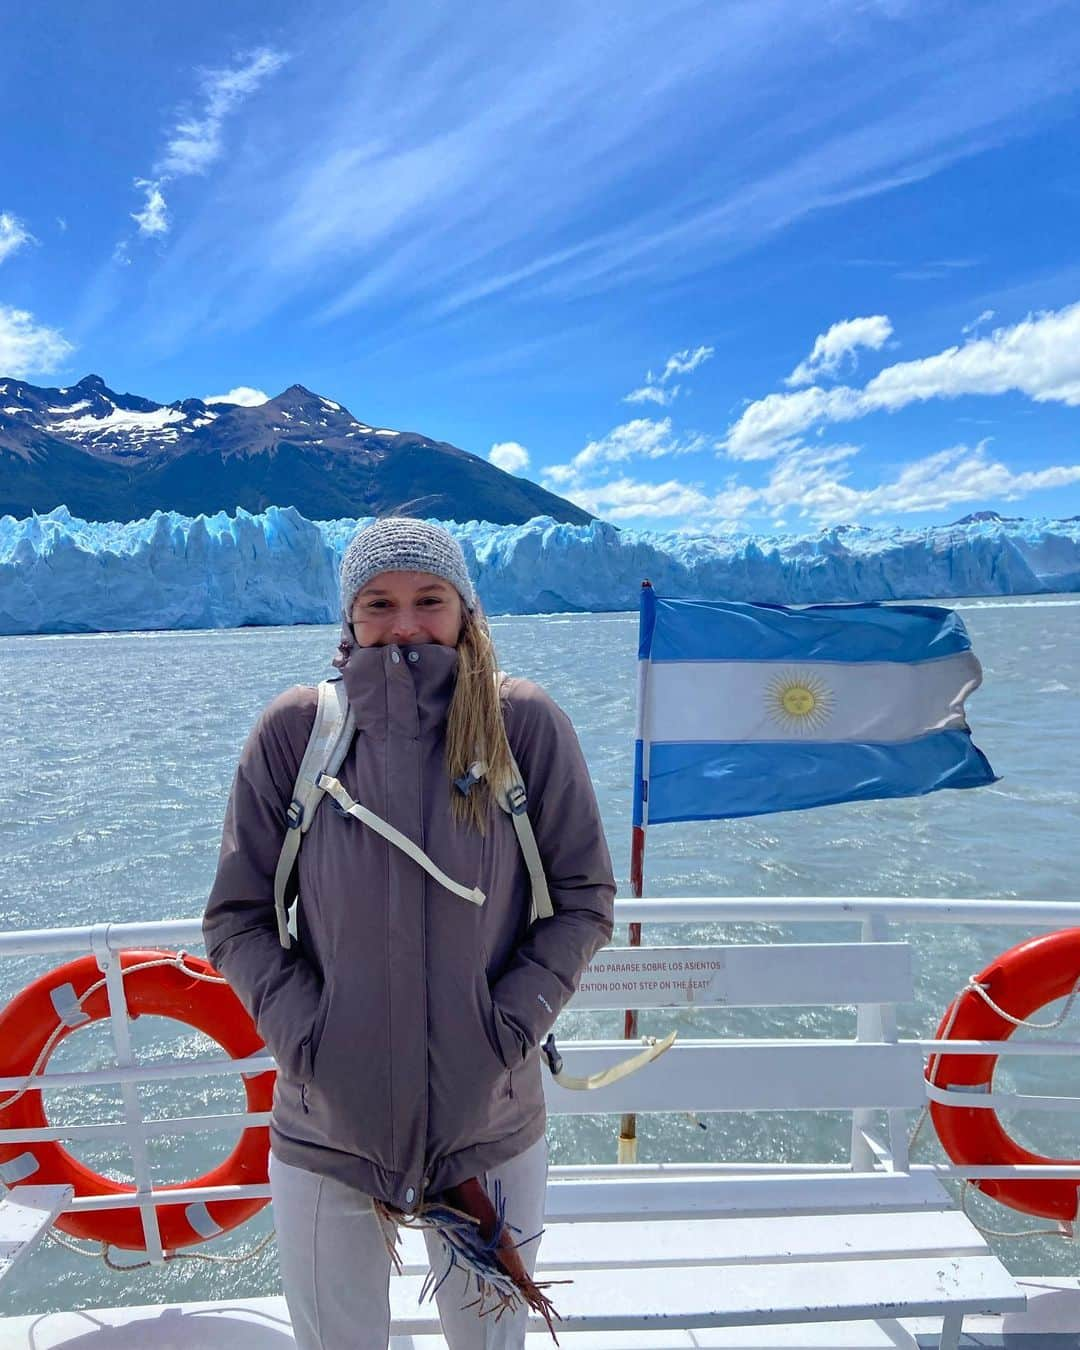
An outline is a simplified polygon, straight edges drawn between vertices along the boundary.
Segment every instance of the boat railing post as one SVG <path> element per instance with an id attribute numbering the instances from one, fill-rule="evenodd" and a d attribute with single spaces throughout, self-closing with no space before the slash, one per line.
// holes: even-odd
<path id="1" fill-rule="evenodd" d="M 138 1081 L 122 1080 L 119 1084 L 124 1113 L 123 1136 L 131 1156 L 134 1180 L 139 1202 L 147 1258 L 152 1264 L 161 1265 L 165 1261 L 155 1205 L 151 1197 L 153 1187 L 144 1121 L 138 1094 Z M 91 948 L 105 977 L 117 1066 L 121 1068 L 136 1067 L 136 1061 L 132 1047 L 120 952 L 112 950 L 109 941 L 109 924 L 93 925 L 90 935 Z"/>
<path id="2" fill-rule="evenodd" d="M 858 1004 L 856 1038 L 860 1042 L 881 1042 L 896 1044 L 898 1035 L 895 1005 L 890 1004 Z M 876 1111 L 873 1107 L 860 1107 L 853 1110 L 850 1162 L 853 1171 L 872 1170 L 879 1160 L 866 1137 L 874 1132 Z M 905 1171 L 908 1165 L 906 1119 L 903 1110 L 890 1110 L 886 1112 L 888 1123 L 889 1152 L 892 1166 Z M 861 926 L 861 942 L 883 942 L 888 938 L 888 921 L 879 910 L 864 915 Z"/>
<path id="3" fill-rule="evenodd" d="M 642 744 L 640 773 L 642 797 L 640 825 L 633 825 L 630 870 L 631 895 L 639 900 L 643 894 L 643 867 L 649 808 L 649 769 L 650 753 L 648 707 L 648 677 L 651 661 L 639 659 L 638 709 L 638 738 Z M 624 1113 L 620 1120 L 617 1157 L 618 1164 L 632 1164 L 637 1162 L 636 1113 Z M 632 1040 L 638 1037 L 638 1010 L 629 1009 L 624 1012 L 624 1040 Z M 642 928 L 641 922 L 631 922 L 628 927 L 629 947 L 641 946 Z M 642 591 L 651 590 L 651 582 L 647 579 L 642 582 Z"/>

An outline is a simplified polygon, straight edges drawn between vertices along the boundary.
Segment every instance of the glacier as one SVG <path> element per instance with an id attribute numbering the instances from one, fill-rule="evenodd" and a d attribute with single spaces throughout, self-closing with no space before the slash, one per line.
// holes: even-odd
<path id="1" fill-rule="evenodd" d="M 488 614 L 626 610 L 636 608 L 639 583 L 647 577 L 663 596 L 793 603 L 1026 594 L 1080 590 L 1080 520 L 990 519 L 924 528 L 837 526 L 813 534 L 765 536 L 630 531 L 597 521 L 581 527 L 538 516 L 524 525 L 442 522 L 461 543 Z M 332 623 L 338 620 L 337 573 L 345 545 L 364 520 L 309 521 L 291 507 L 190 517 L 164 511 L 131 523 L 83 521 L 61 508 L 28 518 L 0 517 L 0 634 L 15 635 Z"/>

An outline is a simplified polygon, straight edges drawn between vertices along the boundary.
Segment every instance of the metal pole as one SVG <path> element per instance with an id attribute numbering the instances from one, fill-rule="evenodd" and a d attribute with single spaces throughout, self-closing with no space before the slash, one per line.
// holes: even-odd
<path id="1" fill-rule="evenodd" d="M 643 894 L 643 869 L 648 811 L 648 787 L 649 747 L 646 719 L 647 678 L 648 666 L 646 662 L 639 674 L 639 694 L 638 721 L 642 742 L 642 762 L 641 771 L 643 784 L 642 823 L 633 827 L 630 872 L 631 892 L 634 899 L 641 899 Z M 637 1162 L 636 1113 L 625 1113 L 621 1116 L 617 1158 L 618 1164 L 632 1164 Z M 638 1010 L 626 1010 L 624 1014 L 624 1040 L 636 1039 L 638 1035 Z M 640 922 L 630 922 L 629 927 L 629 946 L 641 946 L 642 926 Z M 643 580 L 642 591 L 652 588 L 649 580 Z"/>

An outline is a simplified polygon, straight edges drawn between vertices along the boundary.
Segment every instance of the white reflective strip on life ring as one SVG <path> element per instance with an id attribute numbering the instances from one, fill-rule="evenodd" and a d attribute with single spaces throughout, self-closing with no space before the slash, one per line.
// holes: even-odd
<path id="1" fill-rule="evenodd" d="M 50 991 L 50 999 L 55 1010 L 62 1023 L 69 1027 L 76 1027 L 91 1020 L 90 1015 L 80 1005 L 74 987 L 70 982 L 56 987 Z"/>
<path id="2" fill-rule="evenodd" d="M 5 1163 L 0 1163 L 0 1179 L 7 1185 L 12 1186 L 37 1172 L 40 1164 L 33 1152 L 27 1151 Z"/>
<path id="3" fill-rule="evenodd" d="M 195 1232 L 205 1240 L 221 1234 L 224 1230 L 211 1216 L 205 1203 L 199 1203 L 188 1205 L 185 1209 L 185 1218 Z"/>

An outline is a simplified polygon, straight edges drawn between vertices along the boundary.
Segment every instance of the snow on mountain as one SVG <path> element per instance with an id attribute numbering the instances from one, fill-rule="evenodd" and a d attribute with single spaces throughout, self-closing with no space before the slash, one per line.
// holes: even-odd
<path id="1" fill-rule="evenodd" d="M 665 535 L 621 531 L 599 521 L 581 527 L 538 516 L 522 526 L 445 522 L 462 544 L 488 613 L 634 609 L 640 583 L 647 576 L 662 595 L 788 603 L 939 598 L 1080 590 L 1080 521 L 980 521 L 919 530 L 840 527 L 814 535 L 767 538 Z M 345 546 L 360 524 L 355 518 L 313 523 L 291 508 L 187 517 L 168 511 L 134 523 L 83 522 L 62 508 L 23 520 L 0 516 L 0 634 L 205 628 L 337 622 L 337 572 Z"/>
<path id="2" fill-rule="evenodd" d="M 136 395 L 115 393 L 99 375 L 89 375 L 69 388 L 43 388 L 12 379 L 0 380 L 0 413 L 13 420 L 6 430 L 21 433 L 20 444 L 26 450 L 27 438 L 36 435 L 83 448 L 98 464 L 143 465 L 173 455 L 182 436 L 212 422 L 219 414 L 196 398 L 164 406 Z"/>

